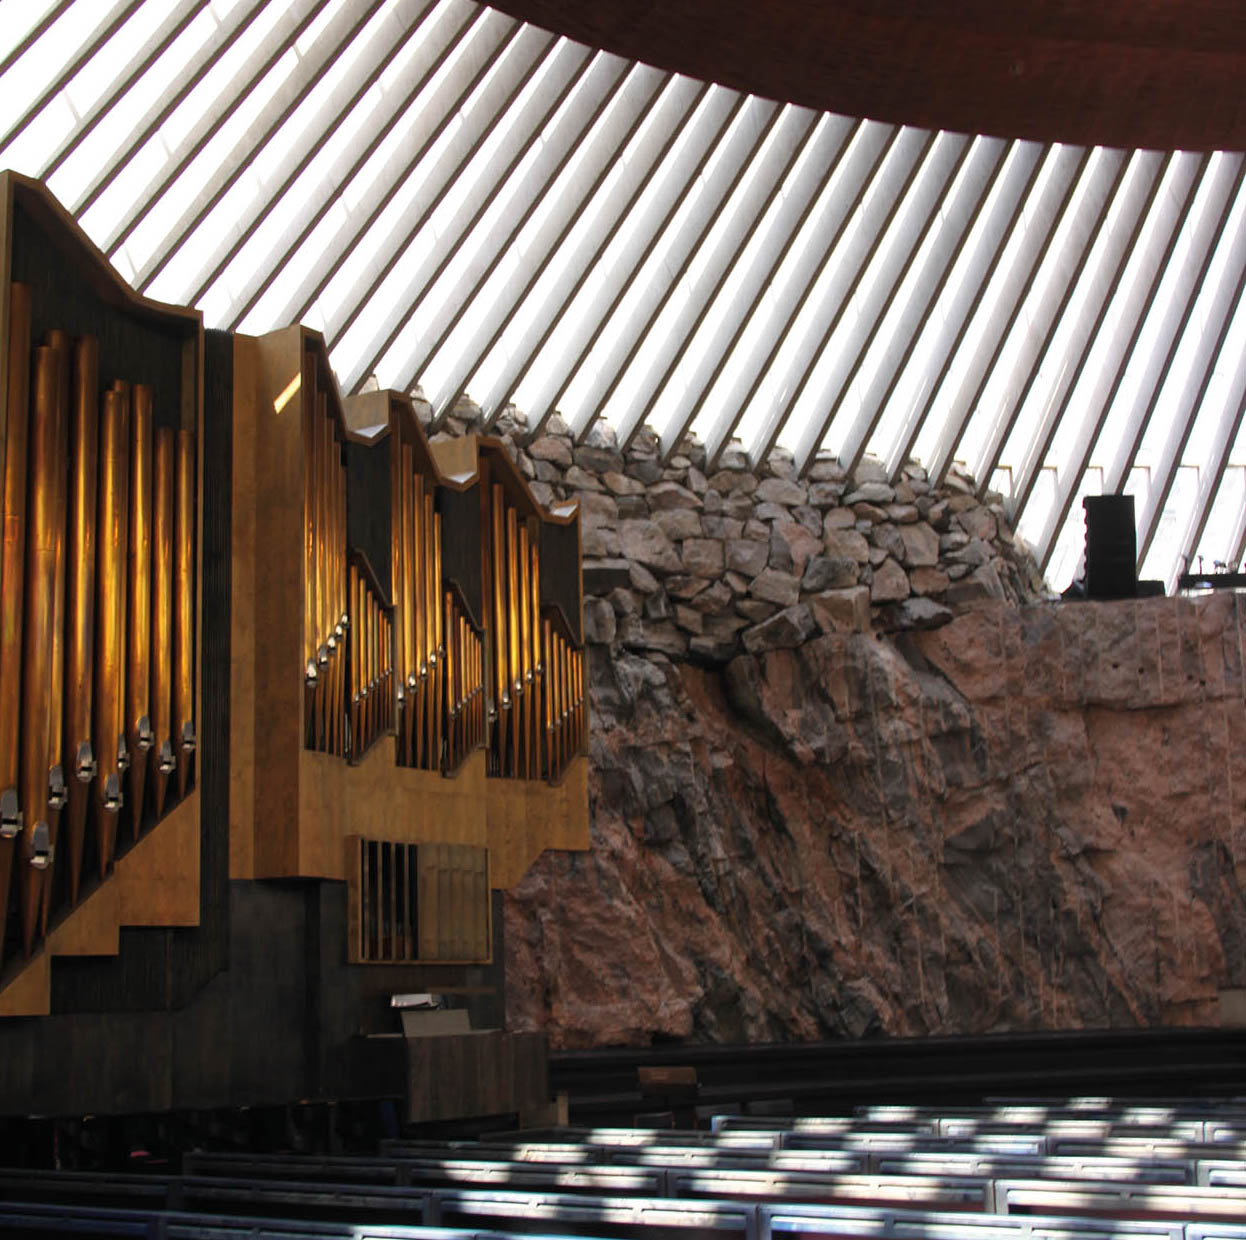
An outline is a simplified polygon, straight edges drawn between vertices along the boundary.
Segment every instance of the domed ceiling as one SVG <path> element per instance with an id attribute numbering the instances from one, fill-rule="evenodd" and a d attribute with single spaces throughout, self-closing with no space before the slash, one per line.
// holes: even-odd
<path id="1" fill-rule="evenodd" d="M 1057 588 L 1078 570 L 1082 495 L 1125 490 L 1136 497 L 1141 572 L 1170 583 L 1191 559 L 1238 565 L 1246 548 L 1246 348 L 1241 21 L 1229 4 L 1023 5 L 1005 27 L 986 3 L 770 5 L 506 3 L 507 13 L 463 0 L 0 0 L 0 164 L 43 178 L 129 281 L 154 298 L 202 307 L 207 325 L 257 333 L 298 320 L 324 331 L 343 387 L 421 385 L 440 420 L 468 393 L 493 420 L 513 401 L 537 424 L 556 409 L 579 436 L 604 417 L 624 440 L 648 422 L 670 452 L 692 430 L 716 457 L 736 437 L 755 458 L 781 444 L 804 470 L 821 451 L 851 464 L 868 451 L 894 470 L 913 455 L 938 475 L 957 459 L 1004 500 Z"/>

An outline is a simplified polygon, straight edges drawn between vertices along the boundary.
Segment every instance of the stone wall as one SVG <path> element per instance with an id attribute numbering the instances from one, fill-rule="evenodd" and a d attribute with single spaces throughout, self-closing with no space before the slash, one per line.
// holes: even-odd
<path id="1" fill-rule="evenodd" d="M 549 1032 L 556 1047 L 645 1043 L 655 1040 L 742 1041 L 1216 1023 L 1221 989 L 1246 986 L 1246 746 L 1243 611 L 1235 597 L 1062 604 L 1045 597 L 1031 559 L 1012 539 L 997 499 L 975 500 L 972 481 L 954 473 L 938 491 L 914 467 L 892 488 L 869 462 L 852 480 L 824 461 L 801 483 L 781 457 L 755 475 L 737 455 L 707 476 L 694 445 L 664 468 L 648 436 L 622 459 L 605 436 L 577 448 L 561 432 L 520 449 L 522 425 L 504 428 L 543 499 L 578 493 L 584 506 L 590 685 L 592 852 L 544 855 L 505 903 L 510 1024 Z"/>
<path id="2" fill-rule="evenodd" d="M 776 449 L 761 469 L 750 469 L 744 453 L 732 447 L 708 475 L 705 449 L 691 439 L 663 465 L 656 435 L 646 429 L 621 453 L 610 427 L 596 427 L 584 445 L 576 445 L 556 417 L 541 436 L 528 443 L 522 422 L 511 418 L 500 428 L 516 448 L 518 461 L 543 503 L 577 496 L 583 510 L 587 634 L 598 644 L 722 664 L 740 652 L 796 646 L 818 632 L 934 627 L 949 620 L 956 609 L 976 600 L 999 598 L 1018 601 L 1042 595 L 1042 581 L 1028 552 L 1014 540 L 998 494 L 977 498 L 972 480 L 956 469 L 936 488 L 919 465 L 909 464 L 893 485 L 880 462 L 867 458 L 850 478 L 834 460 L 817 460 L 805 480 L 796 478 L 791 455 Z"/>

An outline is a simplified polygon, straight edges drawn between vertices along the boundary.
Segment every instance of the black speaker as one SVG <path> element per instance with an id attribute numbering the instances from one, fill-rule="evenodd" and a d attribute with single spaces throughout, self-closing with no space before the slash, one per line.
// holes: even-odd
<path id="1" fill-rule="evenodd" d="M 1133 495 L 1104 495 L 1083 497 L 1086 531 L 1086 596 L 1092 599 L 1135 598 L 1137 591 L 1136 566 L 1136 537 L 1134 499 Z"/>

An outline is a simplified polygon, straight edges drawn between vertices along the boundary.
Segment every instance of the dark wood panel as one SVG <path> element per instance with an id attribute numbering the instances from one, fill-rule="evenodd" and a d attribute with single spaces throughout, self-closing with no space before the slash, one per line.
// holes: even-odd
<path id="1" fill-rule="evenodd" d="M 796 0 L 687 0 L 641 5 L 623 0 L 493 0 L 493 7 L 586 44 L 737 89 L 852 116 L 959 131 L 1074 143 L 1189 150 L 1246 149 L 1246 104 L 1240 87 L 1246 68 L 1246 16 L 1236 0 L 1108 0 L 1094 6 L 1066 0 L 1024 0 L 1004 6 L 988 0 L 923 1 L 824 0 L 816 5 Z"/>
<path id="2" fill-rule="evenodd" d="M 347 539 L 349 548 L 363 550 L 378 582 L 388 599 L 393 599 L 391 541 L 391 437 L 387 436 L 372 446 L 349 441 L 346 446 L 347 490 Z"/>
<path id="3" fill-rule="evenodd" d="M 479 483 L 461 491 L 441 487 L 437 503 L 442 516 L 443 577 L 459 583 L 475 623 L 482 623 L 481 533 Z"/>
<path id="4" fill-rule="evenodd" d="M 582 642 L 581 621 L 581 587 L 579 529 L 578 521 L 563 525 L 543 521 L 541 528 L 541 604 L 555 604 L 561 609 L 571 628 L 576 643 Z"/>

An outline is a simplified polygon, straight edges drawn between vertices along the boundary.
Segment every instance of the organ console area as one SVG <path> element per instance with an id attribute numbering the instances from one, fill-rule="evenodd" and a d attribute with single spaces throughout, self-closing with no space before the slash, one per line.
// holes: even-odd
<path id="1" fill-rule="evenodd" d="M 502 1012 L 499 898 L 544 850 L 588 848 L 587 731 L 578 509 L 539 506 L 501 441 L 486 436 L 428 437 L 410 398 L 398 392 L 341 393 L 321 336 L 297 324 L 259 337 L 204 330 L 198 313 L 135 295 L 41 184 L 4 172 L 0 178 L 0 471 L 4 520 L 0 586 L 0 1115 L 32 1071 L 57 1095 L 56 1064 L 135 1037 L 152 1081 L 117 1085 L 118 1066 L 77 1082 L 75 1098 L 125 1094 L 137 1109 L 162 1109 L 183 1096 L 249 1105 L 267 1092 L 312 1097 L 358 1089 L 377 1059 L 356 1044 L 379 1019 L 378 996 L 413 989 L 468 995 L 487 1016 Z M 303 1042 L 314 1003 L 318 1048 L 273 1061 L 280 1030 Z M 247 1023 L 273 1030 L 269 1044 L 243 1029 Z"/>

